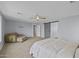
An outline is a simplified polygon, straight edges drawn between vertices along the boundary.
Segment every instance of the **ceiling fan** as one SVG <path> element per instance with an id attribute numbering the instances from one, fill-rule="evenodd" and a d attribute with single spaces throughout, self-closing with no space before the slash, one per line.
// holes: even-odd
<path id="1" fill-rule="evenodd" d="M 41 16 L 37 14 L 36 15 L 31 18 L 33 19 L 37 19 L 35 20 L 43 19 L 47 19 L 47 17 Z"/>
<path id="2" fill-rule="evenodd" d="M 55 23 L 60 21 L 50 21 L 49 18 L 42 16 L 41 16 L 37 14 L 36 15 L 32 17 L 32 18 L 35 24 L 36 23 L 42 21 L 45 23 L 45 21 L 47 21 L 46 24 L 47 22 L 51 23 Z"/>

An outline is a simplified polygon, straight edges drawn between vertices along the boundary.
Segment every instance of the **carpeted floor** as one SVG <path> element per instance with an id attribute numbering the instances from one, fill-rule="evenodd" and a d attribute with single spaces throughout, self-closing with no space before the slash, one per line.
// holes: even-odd
<path id="1" fill-rule="evenodd" d="M 6 43 L 3 48 L 0 52 L 0 56 L 2 56 L 4 58 L 31 58 L 30 53 L 29 55 L 30 48 L 34 42 L 35 42 L 42 39 L 43 38 L 34 37 L 36 38 L 31 38 L 27 40 L 22 43 Z"/>

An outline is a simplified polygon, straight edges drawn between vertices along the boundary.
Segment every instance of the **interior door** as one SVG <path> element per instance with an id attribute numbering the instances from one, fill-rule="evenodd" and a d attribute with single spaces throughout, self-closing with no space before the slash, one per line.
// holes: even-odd
<path id="1" fill-rule="evenodd" d="M 36 25 L 36 36 L 38 37 L 42 36 L 39 34 L 41 34 L 40 29 L 40 25 Z"/>

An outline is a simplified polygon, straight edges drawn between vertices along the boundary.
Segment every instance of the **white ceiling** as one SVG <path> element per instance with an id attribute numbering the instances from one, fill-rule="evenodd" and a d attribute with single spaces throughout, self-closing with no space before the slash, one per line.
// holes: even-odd
<path id="1" fill-rule="evenodd" d="M 79 15 L 79 2 L 77 2 L 77 1 L 73 3 L 69 3 L 69 1 L 59 1 L 61 2 L 57 1 L 36 1 L 38 2 L 34 1 L 12 1 L 14 2 L 10 1 L 11 2 L 8 1 L 6 2 L 0 2 L 1 6 L 0 8 L 3 13 L 5 17 L 6 18 L 10 20 L 14 20 L 25 21 L 31 22 L 34 20 L 32 19 L 31 18 L 31 17 L 37 14 L 39 14 L 41 16 L 46 16 L 48 18 L 47 21 L 52 20 L 56 20 L 64 18 L 71 16 Z M 44 20 L 43 20 L 44 22 L 46 21 Z M 13 18 L 15 19 L 12 19 Z"/>

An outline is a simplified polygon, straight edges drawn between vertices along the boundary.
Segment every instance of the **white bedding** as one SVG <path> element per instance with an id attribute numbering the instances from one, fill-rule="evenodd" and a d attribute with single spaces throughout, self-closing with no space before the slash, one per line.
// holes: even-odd
<path id="1" fill-rule="evenodd" d="M 70 58 L 74 57 L 75 52 L 78 45 L 78 44 L 71 42 L 65 41 L 67 40 L 57 39 L 44 39 L 46 40 L 42 40 L 37 42 L 33 44 L 30 50 L 30 54 L 34 54 L 31 56 L 39 58 L 60 58 L 58 57 L 63 58 Z"/>

